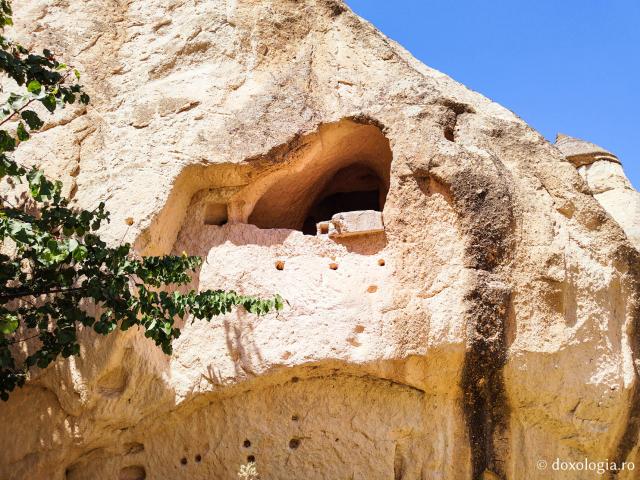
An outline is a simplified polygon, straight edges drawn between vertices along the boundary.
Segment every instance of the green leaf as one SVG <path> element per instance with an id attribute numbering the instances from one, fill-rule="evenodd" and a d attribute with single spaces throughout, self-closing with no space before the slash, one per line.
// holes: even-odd
<path id="1" fill-rule="evenodd" d="M 44 178 L 44 175 L 42 171 L 35 171 L 28 176 L 28 180 L 31 194 L 36 200 L 40 199 L 41 193 L 41 189 Z"/>
<path id="2" fill-rule="evenodd" d="M 56 107 L 56 99 L 54 95 L 50 94 L 39 100 L 45 107 L 48 111 L 52 113 L 55 111 Z"/>
<path id="3" fill-rule="evenodd" d="M 17 136 L 20 141 L 27 141 L 30 137 L 29 133 L 27 131 L 23 122 L 19 122 L 17 129 Z"/>
<path id="4" fill-rule="evenodd" d="M 79 246 L 80 245 L 78 241 L 77 240 L 72 238 L 68 242 L 68 250 L 73 253 Z"/>
<path id="5" fill-rule="evenodd" d="M 27 90 L 31 93 L 40 94 L 40 93 L 42 89 L 42 85 L 35 79 L 30 81 L 27 85 Z"/>
<path id="6" fill-rule="evenodd" d="M 8 97 L 7 101 L 9 105 L 13 106 L 17 103 L 22 100 L 24 100 L 25 97 L 14 92 L 11 92 Z"/>
<path id="7" fill-rule="evenodd" d="M 19 325 L 19 320 L 17 315 L 13 313 L 6 313 L 0 317 L 0 333 L 7 335 L 12 333 L 16 331 Z"/>
<path id="8" fill-rule="evenodd" d="M 76 69 L 73 70 L 75 76 L 77 80 L 80 80 L 81 76 L 80 72 Z"/>
<path id="9" fill-rule="evenodd" d="M 64 92 L 63 95 L 62 99 L 64 103 L 69 104 L 74 104 L 76 100 L 76 98 L 75 94 L 68 92 Z"/>
<path id="10" fill-rule="evenodd" d="M 15 139 L 11 136 L 4 130 L 0 130 L 0 152 L 9 152 L 15 150 Z"/>
<path id="11" fill-rule="evenodd" d="M 24 110 L 26 111 L 21 112 L 21 117 L 27 124 L 31 130 L 38 130 L 45 124 L 34 111 L 28 110 Z"/>
<path id="12" fill-rule="evenodd" d="M 275 295 L 274 300 L 275 309 L 278 310 L 278 311 L 283 309 L 284 307 L 284 303 L 283 298 L 279 295 Z"/>

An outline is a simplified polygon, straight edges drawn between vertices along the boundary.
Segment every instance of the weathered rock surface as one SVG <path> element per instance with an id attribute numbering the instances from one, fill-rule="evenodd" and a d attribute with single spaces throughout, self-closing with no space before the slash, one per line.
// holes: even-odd
<path id="1" fill-rule="evenodd" d="M 384 227 L 381 212 L 370 210 L 354 211 L 338 213 L 334 215 L 329 221 L 319 224 L 319 234 L 327 233 L 330 237 L 335 238 L 346 237 L 358 235 L 369 235 L 379 233 L 384 233 Z"/>
<path id="2" fill-rule="evenodd" d="M 28 46 L 50 45 L 73 60 L 85 75 L 93 105 L 57 118 L 22 150 L 22 162 L 40 161 L 51 174 L 62 177 L 77 203 L 89 207 L 105 200 L 113 216 L 105 235 L 112 241 L 131 240 L 144 255 L 186 251 L 207 258 L 193 287 L 229 287 L 248 294 L 281 294 L 289 303 L 284 312 L 257 318 L 239 311 L 211 322 L 188 322 L 171 358 L 162 355 L 138 331 L 102 339 L 84 331 L 83 357 L 35 373 L 29 384 L 0 407 L 0 477 L 10 479 L 232 479 L 241 465 L 254 458 L 263 479 L 340 479 L 603 478 L 596 472 L 539 470 L 538 460 L 640 461 L 638 446 L 640 395 L 638 385 L 640 262 L 634 229 L 614 201 L 627 186 L 620 170 L 599 162 L 574 166 L 561 152 L 509 111 L 424 65 L 335 0 L 154 0 L 58 2 L 31 0 L 16 5 L 18 33 Z M 334 239 L 314 233 L 316 224 L 341 211 L 382 210 L 385 232 Z M 602 172 L 618 186 L 602 189 Z M 618 479 L 636 478 L 627 470 Z"/>
<path id="3" fill-rule="evenodd" d="M 556 141 L 556 145 L 570 162 L 576 166 L 580 174 L 585 180 L 592 194 L 598 201 L 623 229 L 636 248 L 640 248 L 640 193 L 635 190 L 625 175 L 619 160 L 616 156 L 600 147 L 591 143 L 564 135 L 559 134 Z"/>

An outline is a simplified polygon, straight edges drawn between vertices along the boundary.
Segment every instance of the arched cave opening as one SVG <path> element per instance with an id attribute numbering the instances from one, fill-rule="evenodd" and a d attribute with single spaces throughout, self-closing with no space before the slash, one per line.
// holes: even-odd
<path id="1" fill-rule="evenodd" d="M 328 183 L 325 189 L 315 200 L 308 212 L 303 224 L 302 230 L 304 234 L 316 235 L 316 225 L 320 222 L 329 220 L 337 213 L 354 211 L 371 210 L 382 211 L 385 195 L 381 194 L 385 190 L 381 180 L 374 171 L 364 165 L 357 164 L 342 169 L 336 173 Z"/>
<path id="2" fill-rule="evenodd" d="M 289 167 L 280 172 L 256 202 L 247 221 L 263 229 L 282 228 L 298 230 L 309 235 L 316 235 L 316 224 L 329 220 L 338 213 L 368 210 L 382 211 L 389 188 L 392 154 L 388 140 L 377 126 L 346 121 L 342 121 L 320 129 L 315 139 L 309 143 L 303 155 Z"/>

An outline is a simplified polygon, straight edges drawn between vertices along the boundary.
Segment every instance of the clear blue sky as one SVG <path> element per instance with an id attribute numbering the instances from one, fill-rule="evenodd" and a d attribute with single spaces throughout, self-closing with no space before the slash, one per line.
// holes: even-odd
<path id="1" fill-rule="evenodd" d="M 618 155 L 635 187 L 640 189 L 640 0 L 346 0 L 351 8 L 387 35 L 401 44 L 420 60 L 512 110 L 553 142 L 558 131 L 596 143 Z"/>

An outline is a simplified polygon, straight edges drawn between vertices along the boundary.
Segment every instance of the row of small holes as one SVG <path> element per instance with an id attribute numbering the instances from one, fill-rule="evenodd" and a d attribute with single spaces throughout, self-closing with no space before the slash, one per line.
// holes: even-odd
<path id="1" fill-rule="evenodd" d="M 289 442 L 289 448 L 296 449 L 300 446 L 301 440 L 297 438 L 292 438 Z M 247 448 L 251 447 L 251 440 L 245 439 L 243 443 L 243 447 Z M 255 456 L 250 454 L 247 458 L 247 462 L 255 462 Z M 292 421 L 299 421 L 299 415 L 294 415 L 291 417 Z M 292 380 L 297 381 L 297 377 L 293 377 Z"/>
<path id="2" fill-rule="evenodd" d="M 252 447 L 251 446 L 251 441 L 247 439 L 245 439 L 243 443 L 243 447 L 246 448 Z M 254 455 L 251 455 L 247 456 L 247 462 L 255 462 L 255 457 Z"/>
<path id="3" fill-rule="evenodd" d="M 200 454 L 196 454 L 194 458 L 194 459 L 196 463 L 200 463 L 202 461 L 202 457 Z M 184 458 L 181 458 L 180 463 L 183 465 L 187 465 L 188 461 L 186 457 L 182 457 Z"/>
<path id="4" fill-rule="evenodd" d="M 293 449 L 297 449 L 300 445 L 300 439 L 296 438 L 292 438 L 289 442 L 289 448 Z M 251 442 L 249 439 L 245 439 L 243 443 L 243 448 L 251 448 Z M 202 459 L 202 455 L 198 454 L 194 458 L 196 463 L 200 463 Z M 247 462 L 255 462 L 255 456 L 250 454 L 247 458 Z M 186 457 L 182 457 L 180 462 L 183 466 L 188 464 L 188 461 Z M 291 417 L 292 421 L 299 421 L 299 415 L 294 415 Z M 294 383 L 299 380 L 296 376 L 291 379 Z"/>
<path id="5" fill-rule="evenodd" d="M 285 262 L 281 260 L 277 260 L 275 264 L 275 268 L 278 270 L 284 270 L 285 264 Z M 333 270 L 337 270 L 338 268 L 338 264 L 336 263 L 329 263 L 329 268 Z M 384 259 L 379 259 L 377 263 L 378 263 L 379 266 L 384 266 L 386 262 L 385 261 Z"/>

